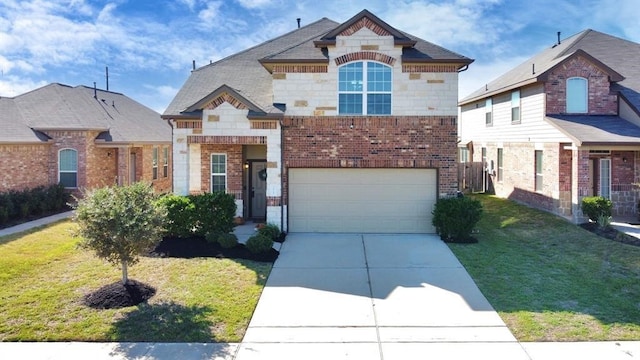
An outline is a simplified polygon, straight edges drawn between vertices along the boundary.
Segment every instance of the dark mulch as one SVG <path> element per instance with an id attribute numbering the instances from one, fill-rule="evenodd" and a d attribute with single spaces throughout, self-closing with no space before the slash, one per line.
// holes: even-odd
<path id="1" fill-rule="evenodd" d="M 146 301 L 155 295 L 156 289 L 150 286 L 135 280 L 129 280 L 126 285 L 120 281 L 104 286 L 89 294 L 85 295 L 84 299 L 84 304 L 90 307 L 98 309 L 104 309 L 121 308 L 130 306 L 134 306 Z"/>
<path id="2" fill-rule="evenodd" d="M 611 226 L 603 228 L 597 225 L 597 223 L 591 222 L 579 224 L 579 226 L 599 236 L 615 241 L 631 245 L 640 246 L 640 239 L 626 234 L 626 233 L 619 231 Z"/>
<path id="3" fill-rule="evenodd" d="M 165 257 L 184 258 L 209 257 L 222 258 L 230 258 L 245 259 L 263 262 L 274 262 L 277 258 L 279 254 L 278 250 L 272 249 L 268 253 L 256 254 L 249 251 L 244 244 L 238 244 L 238 246 L 228 249 L 222 248 L 219 244 L 206 241 L 206 239 L 199 237 L 180 238 L 170 237 L 166 237 L 161 241 L 151 253 L 151 256 Z"/>

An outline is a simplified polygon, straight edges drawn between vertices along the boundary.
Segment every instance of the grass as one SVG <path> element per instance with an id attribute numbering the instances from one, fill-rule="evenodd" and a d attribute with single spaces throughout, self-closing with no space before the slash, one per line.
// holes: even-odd
<path id="1" fill-rule="evenodd" d="M 83 305 L 82 296 L 120 279 L 121 270 L 97 258 L 91 253 L 77 248 L 78 239 L 70 236 L 76 225 L 70 221 L 64 221 L 35 230 L 0 238 L 0 341 L 123 341 L 220 342 L 240 342 L 243 336 L 271 268 L 272 264 L 240 260 L 205 258 L 186 259 L 145 257 L 137 264 L 129 268 L 129 277 L 155 287 L 158 292 L 148 303 L 121 309 L 96 310 Z"/>
<path id="2" fill-rule="evenodd" d="M 519 341 L 577 341 L 640 340 L 640 247 L 620 243 L 600 237 L 551 214 L 526 207 L 505 199 L 483 195 L 477 195 L 485 210 L 482 219 L 477 225 L 479 244 L 448 244 L 452 250 L 468 271 L 484 294 Z"/>

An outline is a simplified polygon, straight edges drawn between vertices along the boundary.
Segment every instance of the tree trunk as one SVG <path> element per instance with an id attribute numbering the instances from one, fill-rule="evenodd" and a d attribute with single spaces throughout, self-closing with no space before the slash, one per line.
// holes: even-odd
<path id="1" fill-rule="evenodd" d="M 127 262 L 126 261 L 122 261 L 122 283 L 126 285 L 128 281 L 127 264 Z"/>

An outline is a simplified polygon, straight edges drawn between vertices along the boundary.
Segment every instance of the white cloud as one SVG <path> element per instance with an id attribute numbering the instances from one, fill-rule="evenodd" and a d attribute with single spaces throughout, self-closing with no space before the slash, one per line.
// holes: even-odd
<path id="1" fill-rule="evenodd" d="M 213 23 L 217 21 L 221 21 L 220 16 L 220 8 L 222 5 L 222 1 L 211 1 L 206 4 L 206 8 L 200 11 L 198 15 L 199 20 L 203 21 L 206 24 L 204 25 Z"/>
<path id="2" fill-rule="evenodd" d="M 265 7 L 270 5 L 274 2 L 271 0 L 238 0 L 238 3 L 242 6 L 248 9 L 252 9 Z"/>
<path id="3" fill-rule="evenodd" d="M 2 75 L 0 78 L 0 96 L 7 97 L 13 97 L 27 92 L 43 86 L 47 84 L 47 82 L 43 80 L 33 80 L 28 78 L 24 78 L 16 76 L 10 76 Z"/>

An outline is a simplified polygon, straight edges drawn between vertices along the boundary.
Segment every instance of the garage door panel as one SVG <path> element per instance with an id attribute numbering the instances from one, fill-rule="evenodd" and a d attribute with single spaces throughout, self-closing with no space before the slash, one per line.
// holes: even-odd
<path id="1" fill-rule="evenodd" d="M 289 232 L 347 232 L 428 233 L 434 232 L 431 223 L 431 212 L 437 198 L 437 172 L 433 169 L 289 169 Z"/>

